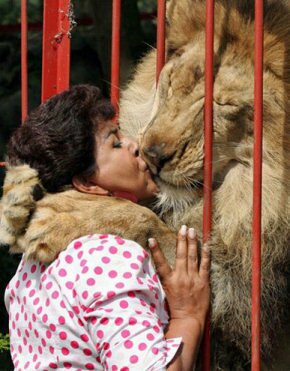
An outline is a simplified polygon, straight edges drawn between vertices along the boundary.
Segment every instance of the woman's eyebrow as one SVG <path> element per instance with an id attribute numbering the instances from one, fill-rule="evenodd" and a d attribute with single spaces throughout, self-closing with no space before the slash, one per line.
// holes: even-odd
<path id="1" fill-rule="evenodd" d="M 106 140 L 110 135 L 116 135 L 117 134 L 119 129 L 117 128 L 113 128 L 115 129 L 111 129 L 107 134 L 105 137 Z"/>

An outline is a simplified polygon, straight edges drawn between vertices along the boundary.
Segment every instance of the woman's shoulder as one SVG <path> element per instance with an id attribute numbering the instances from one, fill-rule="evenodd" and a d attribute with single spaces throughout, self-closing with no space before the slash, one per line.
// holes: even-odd
<path id="1" fill-rule="evenodd" d="M 118 271 L 118 277 L 121 274 L 130 276 L 138 275 L 145 270 L 152 272 L 154 271 L 149 255 L 139 244 L 134 241 L 124 239 L 119 236 L 107 234 L 93 234 L 78 238 L 71 242 L 67 248 L 59 254 L 57 261 L 54 265 L 56 269 L 63 268 L 72 274 L 78 274 L 82 276 L 89 271 L 97 275 L 99 279 L 104 279 L 102 273 L 106 273 L 109 277 L 113 275 L 112 270 Z"/>
<path id="2" fill-rule="evenodd" d="M 137 242 L 130 240 L 124 239 L 120 236 L 108 234 L 93 234 L 87 235 L 74 240 L 70 243 L 65 251 L 61 252 L 59 258 L 63 255 L 71 254 L 77 257 L 90 256 L 99 256 L 105 254 L 112 256 L 122 256 L 125 258 L 137 257 L 141 254 L 142 256 L 147 257 L 148 253 Z"/>
<path id="3" fill-rule="evenodd" d="M 155 296 L 155 290 L 160 291 L 159 282 L 148 253 L 136 242 L 124 239 L 119 236 L 104 234 L 96 234 L 81 237 L 71 242 L 67 249 L 59 254 L 58 261 L 54 266 L 52 272 L 59 281 L 60 286 L 64 286 L 72 291 L 74 289 L 77 296 L 85 307 L 90 306 L 97 296 L 99 303 L 118 295 L 127 295 L 127 293 L 133 291 L 148 292 L 148 296 Z"/>

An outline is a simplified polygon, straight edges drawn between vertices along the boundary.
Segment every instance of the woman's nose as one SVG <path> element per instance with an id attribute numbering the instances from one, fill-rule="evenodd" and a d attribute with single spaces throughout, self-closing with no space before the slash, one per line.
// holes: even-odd
<path id="1" fill-rule="evenodd" d="M 139 155 L 139 146 L 137 142 L 133 139 L 128 137 L 124 137 L 122 140 L 124 145 L 127 146 L 128 150 L 136 157 L 140 156 Z"/>

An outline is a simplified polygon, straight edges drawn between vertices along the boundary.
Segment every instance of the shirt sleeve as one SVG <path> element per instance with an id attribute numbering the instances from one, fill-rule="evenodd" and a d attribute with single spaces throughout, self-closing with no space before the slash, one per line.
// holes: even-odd
<path id="1" fill-rule="evenodd" d="M 79 279 L 77 292 L 80 292 L 81 306 L 84 312 L 83 317 L 86 321 L 88 331 L 97 351 L 97 361 L 102 364 L 105 370 L 130 370 L 142 365 L 142 370 L 164 370 L 176 354 L 183 338 L 164 339 L 164 326 L 167 322 L 168 318 L 165 308 L 165 295 L 146 251 L 135 242 L 121 239 L 120 237 L 106 236 L 98 246 L 83 248 L 84 254 L 83 258 L 92 262 L 89 267 L 89 271 Z"/>

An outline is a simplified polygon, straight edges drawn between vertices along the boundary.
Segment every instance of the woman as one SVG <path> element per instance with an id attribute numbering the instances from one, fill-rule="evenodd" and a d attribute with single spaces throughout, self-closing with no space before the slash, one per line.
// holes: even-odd
<path id="1" fill-rule="evenodd" d="M 203 249 L 200 266 L 197 257 L 196 236 L 193 229 L 183 226 L 178 235 L 176 265 L 171 268 L 154 240 L 150 241 L 152 256 L 163 285 L 163 289 L 146 252 L 137 243 L 109 235 L 93 235 L 81 237 L 70 244 L 50 266 L 28 261 L 23 258 L 15 275 L 7 287 L 5 301 L 9 315 L 12 357 L 16 370 L 53 369 L 133 370 L 138 368 L 144 370 L 191 370 L 195 362 L 209 304 L 209 255 L 207 249 Z M 130 199 L 141 200 L 153 197 L 157 190 L 145 163 L 139 155 L 138 146 L 133 140 L 122 136 L 113 121 L 115 113 L 110 103 L 103 100 L 98 89 L 90 86 L 76 86 L 67 91 L 53 97 L 34 111 L 12 136 L 8 146 L 8 155 L 10 164 L 27 163 L 38 171 L 41 182 L 47 191 L 56 192 L 72 185 L 81 192 L 107 196 L 114 194 L 127 194 Z M 165 305 L 165 294 L 169 306 L 170 320 Z"/>

